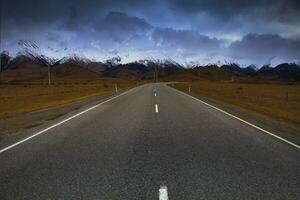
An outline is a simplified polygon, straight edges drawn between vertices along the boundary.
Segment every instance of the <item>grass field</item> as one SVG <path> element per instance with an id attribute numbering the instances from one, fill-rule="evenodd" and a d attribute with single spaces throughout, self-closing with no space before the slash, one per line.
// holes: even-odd
<path id="1" fill-rule="evenodd" d="M 22 82 L 7 84 L 0 84 L 0 119 L 14 116 L 20 114 L 36 110 L 52 107 L 59 106 L 73 102 L 79 101 L 90 97 L 108 94 L 115 91 L 115 83 L 118 87 L 118 91 L 123 91 L 142 83 L 134 80 L 107 78 L 102 78 L 98 80 L 67 80 L 61 79 L 54 80 L 52 85 L 44 84 L 48 81 L 40 82 Z"/>
<path id="2" fill-rule="evenodd" d="M 190 84 L 192 93 L 202 95 L 214 99 L 218 100 L 248 109 L 273 117 L 280 119 L 300 125 L 300 84 L 291 84 L 269 83 L 261 84 L 253 83 L 232 83 L 220 82 L 200 81 L 189 83 L 180 83 L 174 84 L 174 87 L 180 90 L 188 92 Z"/>

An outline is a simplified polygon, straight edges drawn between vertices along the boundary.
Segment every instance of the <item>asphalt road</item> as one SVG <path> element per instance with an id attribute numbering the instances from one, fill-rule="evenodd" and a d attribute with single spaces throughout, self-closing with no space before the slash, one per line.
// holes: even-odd
<path id="1" fill-rule="evenodd" d="M 20 144 L 0 153 L 0 199 L 154 199 L 159 199 L 159 190 L 162 185 L 167 187 L 168 196 L 169 200 L 212 199 L 300 199 L 300 150 L 208 106 L 180 93 L 164 84 L 149 84 L 134 89 L 123 95 L 105 103 Z"/>

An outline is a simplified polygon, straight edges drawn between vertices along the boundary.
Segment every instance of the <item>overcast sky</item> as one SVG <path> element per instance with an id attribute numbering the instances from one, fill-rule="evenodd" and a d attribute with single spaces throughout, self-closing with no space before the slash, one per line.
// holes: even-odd
<path id="1" fill-rule="evenodd" d="M 40 47 L 37 51 L 52 57 L 61 57 L 75 53 L 79 55 L 98 60 L 104 60 L 118 55 L 125 62 L 147 58 L 171 58 L 181 63 L 197 63 L 201 64 L 214 63 L 237 62 L 243 65 L 254 64 L 261 65 L 270 63 L 274 65 L 280 62 L 300 62 L 300 0 L 267 0 L 255 1 L 229 0 L 225 1 L 213 0 L 153 0 L 149 1 L 133 0 L 43 0 L 1 0 L 1 50 L 8 50 L 12 56 L 24 48 L 24 42 L 33 43 Z"/>

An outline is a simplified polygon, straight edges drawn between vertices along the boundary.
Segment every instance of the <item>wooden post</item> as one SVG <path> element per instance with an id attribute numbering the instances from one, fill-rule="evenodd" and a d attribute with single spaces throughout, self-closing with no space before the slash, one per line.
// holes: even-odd
<path id="1" fill-rule="evenodd" d="M 115 84 L 115 91 L 117 94 L 118 91 L 117 84 Z"/>

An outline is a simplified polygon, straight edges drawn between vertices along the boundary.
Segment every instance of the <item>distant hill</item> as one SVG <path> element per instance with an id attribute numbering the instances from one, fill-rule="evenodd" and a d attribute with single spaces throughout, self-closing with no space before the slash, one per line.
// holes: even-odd
<path id="1" fill-rule="evenodd" d="M 101 62 L 97 62 L 91 61 L 87 63 L 85 67 L 90 70 L 98 74 L 99 75 L 103 75 L 103 74 L 108 68 L 109 67 L 105 64 Z"/>
<path id="2" fill-rule="evenodd" d="M 229 64 L 223 65 L 219 68 L 224 69 L 230 71 L 232 71 L 242 73 L 243 72 L 239 65 L 235 63 L 233 63 Z"/>
<path id="3" fill-rule="evenodd" d="M 265 65 L 259 69 L 254 65 L 251 65 L 245 68 L 241 68 L 238 64 L 233 63 L 231 64 L 227 64 L 220 67 L 216 65 L 212 65 L 193 68 L 193 69 L 197 75 L 210 80 L 225 80 L 230 77 L 243 78 L 241 79 L 249 78 L 253 78 L 262 80 L 281 81 L 300 81 L 300 66 L 294 63 L 284 63 L 280 64 L 275 67 L 271 67 L 270 65 Z"/>
<path id="4" fill-rule="evenodd" d="M 169 77 L 166 78 L 174 81 L 178 80 L 179 81 L 188 81 L 188 79 L 192 80 L 193 81 L 201 80 L 220 81 L 224 81 L 229 82 L 246 79 L 248 77 L 247 76 L 238 72 L 229 70 L 229 69 L 219 67 L 216 65 L 207 65 L 205 66 L 201 66 L 195 67 L 191 69 L 187 69 L 182 72 L 174 74 Z"/>
<path id="5" fill-rule="evenodd" d="M 116 65 L 109 68 L 103 73 L 105 76 L 116 77 L 122 77 L 127 76 L 131 78 L 136 77 L 134 78 L 147 79 L 153 79 L 155 71 L 157 71 L 159 77 L 165 76 L 176 73 L 177 72 L 183 70 L 183 67 L 169 60 L 141 60 L 139 61 L 129 63 Z"/>
<path id="6" fill-rule="evenodd" d="M 300 67 L 294 63 L 285 63 L 278 65 L 274 68 L 269 65 L 264 66 L 258 70 L 255 65 L 251 65 L 245 68 L 240 68 L 237 64 L 233 64 L 223 65 L 220 68 L 216 65 L 212 65 L 200 66 L 185 70 L 184 73 L 180 73 L 180 76 L 185 77 L 182 79 L 188 79 L 194 80 L 196 76 L 201 79 L 209 80 L 214 81 L 251 81 L 249 80 L 256 81 L 261 80 L 261 81 L 265 80 L 270 81 L 300 81 Z M 173 80 L 181 79 L 177 73 L 173 76 Z"/>
<path id="7" fill-rule="evenodd" d="M 239 65 L 235 63 L 231 63 L 231 64 L 222 65 L 221 68 L 227 70 L 240 73 L 243 74 L 250 75 L 254 75 L 256 73 L 257 69 L 255 65 L 249 65 L 248 67 L 244 68 L 240 67 Z"/>
<path id="8" fill-rule="evenodd" d="M 144 70 L 144 65 L 143 68 L 137 66 L 137 64 L 133 63 L 127 63 L 129 64 L 113 66 L 108 68 L 103 72 L 103 76 L 108 77 L 120 78 L 124 77 L 129 78 L 137 78 L 141 77 L 141 74 Z"/>
<path id="9" fill-rule="evenodd" d="M 11 57 L 10 57 L 8 52 L 5 51 L 1 53 L 0 58 L 1 59 L 0 72 L 4 71 L 8 66 L 9 63 L 11 59 Z"/>
<path id="10" fill-rule="evenodd" d="M 74 63 L 70 62 L 66 62 L 50 68 L 51 72 L 51 76 L 54 78 L 62 78 L 68 80 L 72 79 L 77 80 L 92 80 L 99 79 L 100 77 L 98 74 L 89 69 Z"/>
<path id="11" fill-rule="evenodd" d="M 5 64 L 4 69 L 1 73 L 1 81 L 7 82 L 16 81 L 31 81 L 38 80 L 44 78 L 47 74 L 46 68 L 39 66 L 41 65 L 34 60 L 27 56 L 23 55 L 19 55 L 12 59 L 6 66 Z"/>
<path id="12" fill-rule="evenodd" d="M 215 65 L 209 65 L 207 66 L 194 68 L 192 71 L 193 71 L 193 73 L 200 77 L 204 79 L 215 81 L 219 80 L 220 81 L 234 81 L 241 78 L 245 77 L 245 76 L 237 71 L 236 70 L 235 68 L 230 69 L 226 68 L 223 65 L 223 68 Z"/>
<path id="13" fill-rule="evenodd" d="M 294 63 L 282 63 L 273 68 L 269 65 L 266 65 L 259 69 L 255 75 L 260 78 L 262 78 L 270 80 L 291 81 L 300 81 L 300 67 Z"/>
<path id="14" fill-rule="evenodd" d="M 249 66 L 245 68 L 240 68 L 243 70 L 241 71 L 243 74 L 250 75 L 255 75 L 255 74 L 258 70 L 256 66 L 254 65 L 249 65 Z"/>

